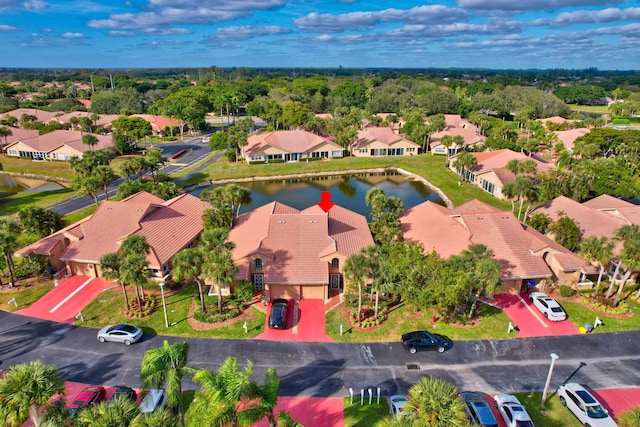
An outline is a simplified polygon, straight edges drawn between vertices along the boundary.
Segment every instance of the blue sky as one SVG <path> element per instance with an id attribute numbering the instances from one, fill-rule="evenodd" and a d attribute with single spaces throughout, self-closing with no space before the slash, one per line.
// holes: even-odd
<path id="1" fill-rule="evenodd" d="M 640 69 L 640 2 L 635 0 L 443 0 L 436 2 L 400 0 L 256 0 L 0 0 L 0 67 L 94 68 L 197 67 L 376 67 L 397 68 L 452 67 L 477 67 L 495 69 L 561 68 Z"/>

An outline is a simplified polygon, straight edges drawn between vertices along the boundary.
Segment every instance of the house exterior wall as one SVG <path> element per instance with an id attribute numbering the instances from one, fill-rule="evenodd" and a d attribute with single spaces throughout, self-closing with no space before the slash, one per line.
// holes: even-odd
<path id="1" fill-rule="evenodd" d="M 417 155 L 419 151 L 419 146 L 411 141 L 405 140 L 400 140 L 393 144 L 387 144 L 378 140 L 373 140 L 362 146 L 356 147 L 351 150 L 354 157 L 379 157 L 382 155 L 371 155 L 372 150 L 391 150 L 402 149 L 402 156 L 406 156 Z"/>
<path id="2" fill-rule="evenodd" d="M 33 158 L 44 159 L 48 158 L 47 153 L 39 152 L 31 147 L 21 142 L 18 142 L 7 148 L 7 155 L 14 157 Z"/>
<path id="3" fill-rule="evenodd" d="M 323 143 L 313 148 L 313 150 L 303 151 L 288 151 L 278 148 L 270 146 L 255 151 L 251 153 L 244 153 L 245 161 L 249 163 L 262 161 L 267 162 L 270 156 L 274 156 L 278 160 L 285 160 L 285 156 L 288 154 L 302 153 L 297 161 L 302 161 L 307 158 L 320 157 L 332 158 L 337 157 L 343 157 L 344 153 L 344 149 L 342 147 L 338 147 L 330 143 Z M 312 153 L 326 153 L 326 156 L 315 155 Z"/>
<path id="4" fill-rule="evenodd" d="M 67 161 L 74 157 L 82 157 L 83 153 L 70 147 L 66 146 L 62 146 L 57 149 L 50 152 L 48 157 L 54 160 L 58 160 Z"/>
<path id="5" fill-rule="evenodd" d="M 68 261 L 67 266 L 71 274 L 86 276 L 91 277 L 98 277 L 98 271 L 99 269 L 97 265 L 90 263 L 82 263 L 75 261 Z"/>
<path id="6" fill-rule="evenodd" d="M 487 192 L 487 188 L 492 188 L 492 192 L 488 191 L 489 193 L 498 198 L 504 199 L 502 192 L 502 188 L 503 184 L 499 178 L 492 171 L 479 175 L 478 175 L 473 183 Z"/>

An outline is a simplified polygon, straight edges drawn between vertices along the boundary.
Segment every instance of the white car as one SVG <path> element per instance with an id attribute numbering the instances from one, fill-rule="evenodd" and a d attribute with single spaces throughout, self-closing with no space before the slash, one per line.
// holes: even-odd
<path id="1" fill-rule="evenodd" d="M 493 397 L 497 407 L 497 408 L 505 422 L 507 427 L 535 427 L 529 415 L 524 407 L 515 396 L 506 394 L 499 394 Z"/>
<path id="2" fill-rule="evenodd" d="M 561 403 L 568 408 L 583 425 L 591 427 L 617 427 L 616 423 L 594 396 L 581 385 L 577 383 L 567 383 L 560 386 L 557 391 Z"/>
<path id="3" fill-rule="evenodd" d="M 533 304 L 545 317 L 551 321 L 561 321 L 567 319 L 566 313 L 558 303 L 554 299 L 550 297 L 546 294 L 541 292 L 533 292 L 529 294 L 529 298 Z"/>
<path id="4" fill-rule="evenodd" d="M 389 399 L 389 408 L 390 414 L 392 419 L 395 419 L 407 413 L 404 409 L 408 405 L 407 399 L 405 395 L 392 395 Z"/>
<path id="5" fill-rule="evenodd" d="M 138 341 L 142 338 L 143 332 L 141 328 L 128 324 L 109 325 L 101 329 L 97 334 L 97 339 L 101 342 L 116 342 L 123 343 L 128 346 Z"/>

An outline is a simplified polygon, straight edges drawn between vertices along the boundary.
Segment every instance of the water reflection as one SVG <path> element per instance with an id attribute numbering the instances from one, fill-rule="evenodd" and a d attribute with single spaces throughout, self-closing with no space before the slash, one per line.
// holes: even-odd
<path id="1" fill-rule="evenodd" d="M 366 192 L 374 187 L 380 188 L 389 196 L 398 196 L 403 202 L 406 209 L 428 200 L 444 205 L 438 194 L 432 191 L 421 182 L 397 173 L 360 173 L 353 175 L 340 175 L 322 176 L 266 181 L 243 182 L 239 184 L 248 188 L 252 193 L 252 203 L 242 206 L 241 213 L 245 212 L 275 200 L 298 209 L 305 209 L 320 201 L 322 191 L 331 191 L 331 200 L 344 207 L 367 216 L 371 212 L 365 201 Z M 204 188 L 194 190 L 193 194 L 198 195 Z"/>
<path id="2" fill-rule="evenodd" d="M 0 173 L 0 192 L 5 193 L 34 192 L 51 191 L 65 188 L 63 186 L 55 182 L 51 182 L 47 181 L 4 174 Z"/>

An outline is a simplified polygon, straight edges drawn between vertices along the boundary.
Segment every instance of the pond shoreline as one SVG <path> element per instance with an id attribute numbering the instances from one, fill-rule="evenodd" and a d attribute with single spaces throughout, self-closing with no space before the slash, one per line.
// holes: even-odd
<path id="1" fill-rule="evenodd" d="M 383 168 L 357 169 L 347 170 L 292 174 L 272 176 L 254 176 L 242 178 L 235 178 L 212 180 L 205 181 L 185 188 L 183 192 L 190 192 L 198 188 L 205 187 L 212 185 L 217 185 L 235 183 L 263 181 L 273 181 L 320 176 L 353 175 L 361 173 L 379 173 L 392 172 L 407 176 L 422 183 L 431 190 L 437 194 L 445 203 L 450 210 L 455 206 L 442 190 L 425 179 L 421 176 L 397 167 L 385 167 Z"/>

